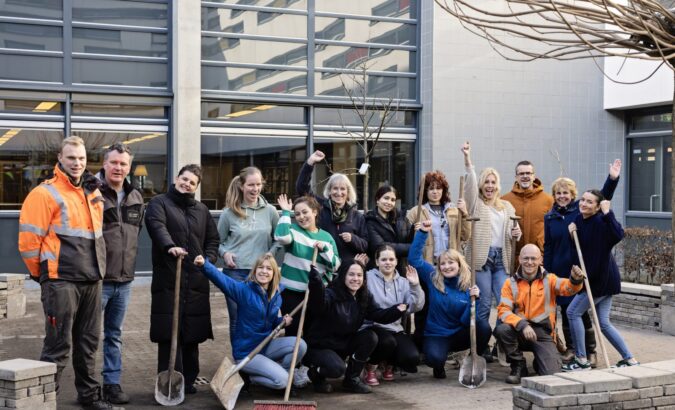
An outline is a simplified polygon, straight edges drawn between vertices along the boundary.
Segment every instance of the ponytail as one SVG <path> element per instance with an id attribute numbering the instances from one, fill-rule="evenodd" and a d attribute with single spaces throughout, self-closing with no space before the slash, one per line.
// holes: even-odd
<path id="1" fill-rule="evenodd" d="M 241 204 L 243 200 L 243 184 L 248 176 L 254 174 L 258 174 L 262 175 L 261 171 L 256 167 L 250 166 L 241 170 L 239 174 L 233 178 L 226 192 L 225 209 L 229 208 L 238 218 L 246 219 L 246 212 L 242 209 Z"/>

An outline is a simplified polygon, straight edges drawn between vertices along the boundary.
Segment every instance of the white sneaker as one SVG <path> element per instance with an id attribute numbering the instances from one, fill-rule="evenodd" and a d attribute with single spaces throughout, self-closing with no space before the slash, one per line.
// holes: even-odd
<path id="1" fill-rule="evenodd" d="M 304 366 L 300 366 L 300 367 L 295 369 L 293 379 L 293 386 L 299 388 L 307 386 L 310 382 L 308 375 L 308 367 Z"/>

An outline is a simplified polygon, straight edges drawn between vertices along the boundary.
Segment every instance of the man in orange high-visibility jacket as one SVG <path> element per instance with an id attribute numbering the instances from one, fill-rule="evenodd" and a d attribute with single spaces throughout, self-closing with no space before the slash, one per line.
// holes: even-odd
<path id="1" fill-rule="evenodd" d="M 579 292 L 583 283 L 583 273 L 577 266 L 573 266 L 570 279 L 558 278 L 555 274 L 549 273 L 542 267 L 542 254 L 535 244 L 527 244 L 522 248 L 519 258 L 520 266 L 516 273 L 504 283 L 501 293 L 501 301 L 498 307 L 498 316 L 502 323 L 496 327 L 494 334 L 506 355 L 511 367 L 511 372 L 505 382 L 512 384 L 520 384 L 520 379 L 528 375 L 526 363 L 522 353 L 523 350 L 534 351 L 534 369 L 540 375 L 549 375 L 559 371 L 561 366 L 560 358 L 555 344 L 556 296 L 569 296 Z"/>
<path id="2" fill-rule="evenodd" d="M 75 382 L 80 404 L 86 409 L 111 409 L 110 404 L 101 400 L 99 383 L 94 376 L 96 355 L 101 327 L 101 282 L 106 270 L 106 249 L 102 234 L 103 212 L 103 198 L 98 189 L 100 182 L 86 170 L 86 152 L 83 140 L 78 137 L 67 137 L 62 142 L 53 178 L 45 181 L 29 193 L 22 206 L 19 223 L 19 250 L 32 278 L 40 282 L 44 314 L 46 322 L 44 342 L 40 360 L 55 363 L 57 367 L 57 387 L 72 345 Z"/>

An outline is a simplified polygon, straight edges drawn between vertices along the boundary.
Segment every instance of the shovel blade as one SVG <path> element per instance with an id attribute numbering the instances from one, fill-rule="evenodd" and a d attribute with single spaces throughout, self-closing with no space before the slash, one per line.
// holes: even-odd
<path id="1" fill-rule="evenodd" d="M 167 370 L 159 373 L 156 380 L 155 393 L 155 400 L 160 404 L 164 406 L 175 406 L 181 404 L 184 400 L 184 379 L 182 374 L 174 370 Z"/>
<path id="2" fill-rule="evenodd" d="M 232 372 L 234 365 L 227 355 L 221 363 L 210 384 L 211 388 L 217 396 L 224 408 L 228 410 L 233 410 L 234 408 L 240 391 L 244 385 L 244 382 L 237 372 Z"/>
<path id="3" fill-rule="evenodd" d="M 477 355 L 471 354 L 464 359 L 460 368 L 459 377 L 459 383 L 464 386 L 471 389 L 477 388 L 484 384 L 486 380 L 486 363 L 484 358 Z"/>

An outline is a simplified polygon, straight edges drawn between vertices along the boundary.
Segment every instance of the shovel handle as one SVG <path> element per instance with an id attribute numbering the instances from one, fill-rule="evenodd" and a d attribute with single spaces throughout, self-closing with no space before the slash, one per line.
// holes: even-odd
<path id="1" fill-rule="evenodd" d="M 596 310 L 586 269 L 576 230 L 572 232 L 578 257 L 584 277 L 584 284 L 591 309 L 593 322 L 597 339 L 600 345 L 605 363 L 607 368 L 610 368 L 610 365 L 607 353 Z"/>
<path id="2" fill-rule="evenodd" d="M 425 190 L 424 189 L 426 174 L 423 174 L 420 179 L 420 184 L 418 196 L 417 211 L 417 213 L 415 219 L 415 223 L 419 223 L 421 222 L 422 212 L 422 207 L 424 194 Z"/>
<path id="3" fill-rule="evenodd" d="M 462 222 L 462 215 L 461 210 L 457 209 L 458 213 L 456 233 L 456 240 L 457 250 L 461 252 L 461 244 Z M 459 180 L 459 194 L 458 198 L 463 200 L 464 196 L 464 188 L 465 182 L 463 174 Z"/>
<path id="4" fill-rule="evenodd" d="M 517 243 L 516 239 L 512 237 L 511 240 L 511 251 L 510 270 L 509 275 L 514 275 L 515 272 L 514 272 L 516 264 L 516 251 Z M 522 218 L 518 216 L 513 216 L 509 218 L 514 222 L 512 226 L 514 229 L 517 225 L 519 220 L 523 219 Z"/>
<path id="5" fill-rule="evenodd" d="M 171 342 L 170 359 L 169 357 L 168 369 L 170 373 L 174 372 L 177 349 L 177 342 L 179 319 L 180 287 L 181 289 L 181 273 L 183 257 L 181 254 L 177 259 L 175 279 L 174 300 L 172 324 Z"/>

